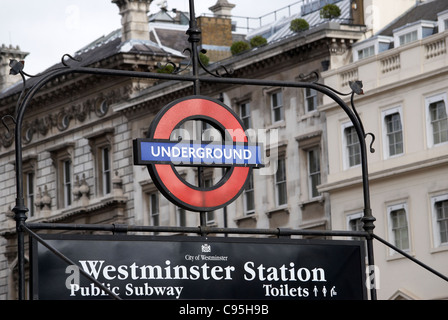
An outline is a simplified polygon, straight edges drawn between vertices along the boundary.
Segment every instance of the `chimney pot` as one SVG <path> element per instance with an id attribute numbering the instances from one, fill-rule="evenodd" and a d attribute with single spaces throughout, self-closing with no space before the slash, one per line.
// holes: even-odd
<path id="1" fill-rule="evenodd" d="M 149 27 L 148 14 L 151 4 L 153 0 L 112 0 L 119 8 L 119 12 L 122 17 L 121 19 L 122 29 L 122 42 L 125 42 L 129 40 L 145 40 L 149 41 Z"/>

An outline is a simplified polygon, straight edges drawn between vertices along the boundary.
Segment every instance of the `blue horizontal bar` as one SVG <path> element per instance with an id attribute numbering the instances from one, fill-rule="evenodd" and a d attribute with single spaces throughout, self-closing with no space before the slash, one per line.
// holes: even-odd
<path id="1" fill-rule="evenodd" d="M 262 145 L 245 143 L 218 143 L 214 142 L 206 143 L 191 142 L 151 141 L 143 139 L 138 139 L 138 164 L 159 163 L 170 163 L 176 165 L 228 165 L 251 166 L 262 166 Z"/>

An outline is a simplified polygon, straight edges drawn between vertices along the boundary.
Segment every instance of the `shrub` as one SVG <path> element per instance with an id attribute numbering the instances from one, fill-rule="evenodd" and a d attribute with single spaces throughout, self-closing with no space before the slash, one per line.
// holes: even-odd
<path id="1" fill-rule="evenodd" d="M 208 56 L 204 53 L 202 52 L 199 53 L 199 58 L 201 62 L 204 66 L 208 66 L 210 60 Z"/>
<path id="2" fill-rule="evenodd" d="M 250 44 L 251 48 L 253 48 L 261 46 L 267 43 L 267 41 L 263 36 L 259 35 L 250 39 Z"/>
<path id="3" fill-rule="evenodd" d="M 324 19 L 331 19 L 339 17 L 341 15 L 341 11 L 339 7 L 337 5 L 333 4 L 328 4 L 324 6 L 323 6 L 321 10 L 320 11 L 320 17 Z"/>
<path id="4" fill-rule="evenodd" d="M 300 32 L 309 29 L 309 24 L 305 19 L 301 18 L 296 18 L 298 19 L 293 19 L 290 24 L 290 30 L 294 32 Z"/>
<path id="5" fill-rule="evenodd" d="M 231 49 L 232 56 L 242 52 L 250 49 L 250 44 L 244 41 L 237 41 L 233 43 L 230 49 Z"/>
<path id="6" fill-rule="evenodd" d="M 165 73 L 170 74 L 174 72 L 175 67 L 171 64 L 167 64 L 163 66 L 159 65 L 158 64 L 157 73 Z"/>

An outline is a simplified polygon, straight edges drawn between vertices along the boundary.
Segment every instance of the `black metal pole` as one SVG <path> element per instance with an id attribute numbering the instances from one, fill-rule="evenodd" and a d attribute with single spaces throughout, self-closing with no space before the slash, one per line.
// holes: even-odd
<path id="1" fill-rule="evenodd" d="M 192 70 L 193 78 L 194 76 L 193 87 L 194 95 L 200 95 L 199 65 L 199 61 L 198 44 L 201 39 L 201 32 L 198 26 L 197 21 L 195 15 L 194 0 L 189 0 L 190 19 L 189 24 L 189 28 L 186 33 L 189 35 L 188 41 L 190 42 L 191 46 Z M 198 181 L 198 188 L 202 187 L 204 182 L 203 179 L 203 172 L 202 167 L 197 167 Z M 206 226 L 206 212 L 202 211 L 199 212 L 200 216 L 200 226 Z"/>
<path id="2" fill-rule="evenodd" d="M 200 92 L 199 69 L 199 65 L 198 60 L 199 60 L 198 53 L 198 44 L 201 39 L 201 32 L 198 26 L 197 21 L 195 15 L 194 0 L 189 0 L 190 18 L 189 24 L 189 28 L 186 33 L 189 35 L 188 40 L 191 45 L 192 65 L 192 69 L 193 77 L 195 77 L 194 84 L 194 94 L 199 96 Z"/>

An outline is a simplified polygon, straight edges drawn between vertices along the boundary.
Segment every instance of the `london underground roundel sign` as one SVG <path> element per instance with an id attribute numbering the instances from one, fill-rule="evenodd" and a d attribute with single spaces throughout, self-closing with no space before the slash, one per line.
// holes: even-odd
<path id="1" fill-rule="evenodd" d="M 253 168 L 259 168 L 263 166 L 262 157 L 262 145 L 249 142 L 242 122 L 232 110 L 219 101 L 202 96 L 192 96 L 177 100 L 165 106 L 156 116 L 149 128 L 146 139 L 134 139 L 134 165 L 147 165 L 150 176 L 157 187 L 168 200 L 185 209 L 195 211 L 210 211 L 224 207 L 233 201 L 240 195 Z M 216 185 L 209 187 L 197 187 L 184 180 L 176 170 L 176 166 L 191 166 L 202 167 L 209 166 L 226 168 L 226 172 L 222 178 Z M 178 139 L 170 139 L 173 132 L 189 120 L 200 120 L 209 123 L 221 133 L 222 141 L 201 141 Z"/>

